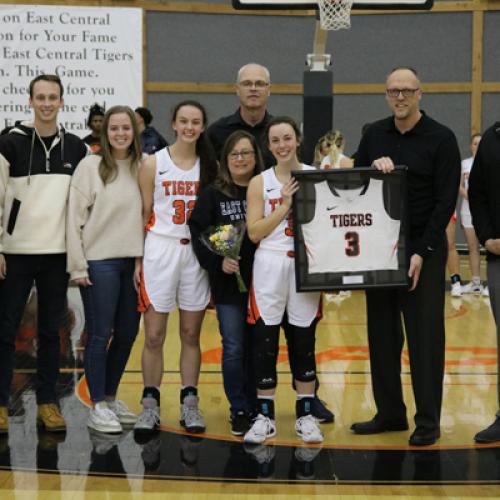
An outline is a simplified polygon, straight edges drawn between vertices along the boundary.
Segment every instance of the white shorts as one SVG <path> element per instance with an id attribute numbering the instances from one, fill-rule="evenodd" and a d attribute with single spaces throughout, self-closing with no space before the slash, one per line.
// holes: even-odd
<path id="1" fill-rule="evenodd" d="M 293 257 L 289 257 L 286 252 L 280 252 L 261 249 L 256 250 L 253 268 L 252 283 L 249 300 L 248 322 L 254 324 L 260 317 L 266 325 L 280 325 L 286 309 L 289 323 L 299 327 L 309 327 L 313 320 L 321 317 L 321 311 L 320 292 L 297 293 L 295 279 L 295 262 Z"/>
<path id="2" fill-rule="evenodd" d="M 461 211 L 460 216 L 462 228 L 473 228 L 472 219 L 472 215 L 471 217 L 470 211 Z"/>
<path id="3" fill-rule="evenodd" d="M 184 244 L 180 240 L 157 235 L 153 233 L 147 233 L 145 243 L 139 302 L 139 310 L 144 313 L 151 304 L 156 312 L 169 313 L 178 305 L 179 309 L 190 311 L 202 311 L 207 307 L 210 295 L 208 277 L 206 271 L 201 268 L 190 243 Z"/>

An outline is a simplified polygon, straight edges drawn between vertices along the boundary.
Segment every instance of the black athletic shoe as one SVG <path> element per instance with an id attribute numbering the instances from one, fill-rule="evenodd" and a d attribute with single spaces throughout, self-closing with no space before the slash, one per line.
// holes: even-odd
<path id="1" fill-rule="evenodd" d="M 334 414 L 327 407 L 325 402 L 324 402 L 316 396 L 315 396 L 312 403 L 311 413 L 319 422 L 324 423 L 330 423 L 334 422 Z"/>
<path id="2" fill-rule="evenodd" d="M 240 436 L 244 435 L 247 432 L 251 425 L 250 418 L 244 411 L 239 411 L 231 415 L 231 432 L 233 435 Z"/>

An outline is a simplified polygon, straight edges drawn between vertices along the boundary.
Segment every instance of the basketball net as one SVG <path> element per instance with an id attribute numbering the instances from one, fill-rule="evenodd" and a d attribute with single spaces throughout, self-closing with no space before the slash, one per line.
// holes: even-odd
<path id="1" fill-rule="evenodd" d="M 318 0 L 318 3 L 320 15 L 320 24 L 322 29 L 328 30 L 350 29 L 350 21 L 351 9 L 353 4 L 353 0 Z"/>

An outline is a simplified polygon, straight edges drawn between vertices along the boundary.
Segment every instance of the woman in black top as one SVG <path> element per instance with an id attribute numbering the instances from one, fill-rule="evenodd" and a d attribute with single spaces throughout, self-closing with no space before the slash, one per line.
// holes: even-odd
<path id="1" fill-rule="evenodd" d="M 249 181 L 262 170 L 263 163 L 257 143 L 252 135 L 244 131 L 236 131 L 228 137 L 223 147 L 219 172 L 214 184 L 201 191 L 189 221 L 193 248 L 201 266 L 208 271 L 212 297 L 215 304 L 222 340 L 222 370 L 225 392 L 230 404 L 231 416 L 231 432 L 236 435 L 243 435 L 249 427 L 249 415 L 253 407 L 252 394 L 255 395 L 254 382 L 248 376 L 248 368 L 251 357 L 247 351 L 248 337 L 246 321 L 248 294 L 239 292 L 234 273 L 239 270 L 246 285 L 249 289 L 255 246 L 245 234 L 241 248 L 239 260 L 219 256 L 211 252 L 200 240 L 200 235 L 211 226 L 235 223 L 246 219 L 246 194 Z"/>

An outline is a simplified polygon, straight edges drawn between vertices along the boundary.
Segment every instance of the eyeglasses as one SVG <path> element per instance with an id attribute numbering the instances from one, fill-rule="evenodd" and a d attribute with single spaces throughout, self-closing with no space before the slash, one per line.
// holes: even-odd
<path id="1" fill-rule="evenodd" d="M 243 81 L 238 83 L 238 85 L 246 89 L 250 89 L 250 88 L 254 87 L 257 89 L 262 89 L 266 88 L 269 84 L 270 83 L 263 80 L 252 81 L 250 80 L 245 80 Z"/>
<path id="2" fill-rule="evenodd" d="M 410 97 L 414 95 L 420 89 L 418 88 L 413 89 L 409 88 L 400 89 L 394 88 L 390 88 L 392 89 L 386 89 L 386 93 L 389 97 L 393 98 L 397 98 L 401 94 L 405 97 Z"/>
<path id="3" fill-rule="evenodd" d="M 244 150 L 242 151 L 236 151 L 232 152 L 228 155 L 230 159 L 235 160 L 236 160 L 240 157 L 244 160 L 246 160 L 253 156 L 256 153 L 252 150 Z"/>

